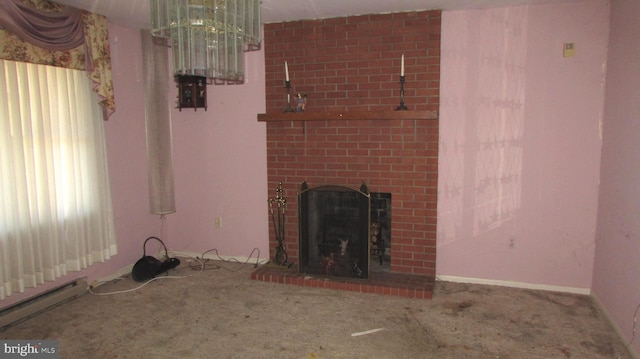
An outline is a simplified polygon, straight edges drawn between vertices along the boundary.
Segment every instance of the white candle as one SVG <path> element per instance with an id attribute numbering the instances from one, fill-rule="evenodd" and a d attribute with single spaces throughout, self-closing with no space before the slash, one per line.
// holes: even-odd
<path id="1" fill-rule="evenodd" d="M 286 60 L 284 65 L 285 67 L 285 80 L 288 81 L 289 81 L 289 77 L 288 64 Z"/>
<path id="2" fill-rule="evenodd" d="M 404 57 L 404 53 L 401 58 L 401 77 L 404 77 L 405 76 Z"/>

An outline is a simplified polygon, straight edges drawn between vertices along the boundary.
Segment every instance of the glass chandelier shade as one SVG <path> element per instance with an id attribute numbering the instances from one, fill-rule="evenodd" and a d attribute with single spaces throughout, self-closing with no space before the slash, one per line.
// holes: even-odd
<path id="1" fill-rule="evenodd" d="M 167 39 L 172 49 L 174 76 L 203 76 L 217 83 L 223 82 L 240 83 L 244 82 L 244 51 L 259 50 L 261 42 L 261 19 L 260 0 L 150 0 L 151 18 L 151 34 L 155 37 Z"/>

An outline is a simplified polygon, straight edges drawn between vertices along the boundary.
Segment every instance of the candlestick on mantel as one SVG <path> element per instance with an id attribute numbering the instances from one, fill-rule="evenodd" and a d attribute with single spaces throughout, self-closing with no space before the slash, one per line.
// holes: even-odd
<path id="1" fill-rule="evenodd" d="M 291 86 L 290 81 L 287 61 L 284 62 L 285 74 L 285 86 L 287 94 L 286 97 L 287 101 L 287 105 L 283 112 L 294 112 L 294 110 L 291 105 L 291 99 L 290 90 Z"/>
<path id="2" fill-rule="evenodd" d="M 285 112 L 294 112 L 294 110 L 291 105 L 291 98 L 290 91 L 291 85 L 289 80 L 286 80 L 285 82 L 285 86 L 287 94 L 286 93 L 287 104 L 286 108 L 282 111 Z"/>
<path id="3" fill-rule="evenodd" d="M 405 76 L 400 76 L 400 82 L 401 86 L 400 93 L 400 104 L 396 109 L 396 111 L 403 110 L 407 110 L 409 109 L 405 106 L 404 99 L 404 90 Z"/>
<path id="4" fill-rule="evenodd" d="M 401 60 L 401 64 L 400 85 L 401 85 L 400 92 L 400 104 L 396 109 L 396 111 L 401 110 L 408 110 L 404 103 L 404 92 L 405 76 L 404 55 L 405 54 L 402 54 Z"/>
<path id="5" fill-rule="evenodd" d="M 286 60 L 284 64 L 285 68 L 285 81 L 290 81 L 289 77 L 288 64 Z"/>

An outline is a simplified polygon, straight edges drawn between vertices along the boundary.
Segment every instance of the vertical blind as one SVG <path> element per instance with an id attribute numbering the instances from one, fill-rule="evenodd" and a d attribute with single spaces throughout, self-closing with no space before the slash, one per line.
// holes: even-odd
<path id="1" fill-rule="evenodd" d="M 4 60 L 0 60 L 0 199 L 0 300 L 46 281 L 53 281 L 71 271 L 78 271 L 97 262 L 103 262 L 117 253 L 117 249 L 109 184 L 103 122 L 100 109 L 84 71 Z"/>

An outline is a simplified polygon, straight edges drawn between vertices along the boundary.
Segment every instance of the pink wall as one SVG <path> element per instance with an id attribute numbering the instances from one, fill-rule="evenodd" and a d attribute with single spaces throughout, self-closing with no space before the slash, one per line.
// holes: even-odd
<path id="1" fill-rule="evenodd" d="M 606 59 L 609 9 L 606 1 L 598 0 L 578 3 L 443 12 L 440 144 L 437 269 L 438 275 L 588 289 L 592 280 L 601 143 L 599 135 L 603 101 L 603 68 Z M 563 42 L 575 42 L 576 57 L 563 58 Z"/>
<path id="2" fill-rule="evenodd" d="M 113 194 L 114 198 L 123 208 L 116 216 L 116 225 L 124 230 L 118 232 L 121 252 L 131 259 L 125 264 L 131 264 L 140 257 L 144 239 L 151 235 L 160 237 L 171 251 L 199 253 L 215 248 L 221 255 L 248 257 L 254 248 L 258 248 L 263 256 L 267 256 L 267 221 L 266 140 L 264 124 L 257 122 L 256 114 L 264 111 L 264 61 L 262 51 L 247 53 L 246 80 L 244 85 L 208 86 L 208 110 L 172 110 L 174 169 L 176 212 L 166 216 L 163 223 L 160 217 L 149 214 L 146 158 L 144 100 L 139 30 L 112 26 L 110 36 L 115 45 L 112 49 L 114 76 L 123 83 L 116 90 L 117 112 L 122 116 L 109 121 L 109 138 Z M 173 83 L 168 90 L 172 99 L 178 93 Z M 215 228 L 215 217 L 222 217 L 222 228 Z M 160 246 L 149 246 L 154 251 Z"/>
<path id="3" fill-rule="evenodd" d="M 594 294 L 606 309 L 627 340 L 631 340 L 635 308 L 640 302 L 640 222 L 639 218 L 640 210 L 640 149 L 639 145 L 640 131 L 640 105 L 638 101 L 640 97 L 640 41 L 638 43 L 640 4 L 637 0 L 615 0 L 611 6 L 611 27 L 609 45 L 603 126 L 603 140 L 600 197 L 598 213 L 593 289 Z M 640 353 L 640 343 L 637 339 L 632 347 Z"/>
<path id="4" fill-rule="evenodd" d="M 257 114 L 264 111 L 264 59 L 262 51 L 246 53 L 246 79 L 243 85 L 208 86 L 208 110 L 172 109 L 173 143 L 173 160 L 176 208 L 176 213 L 166 215 L 163 223 L 160 217 L 149 215 L 145 136 L 145 126 L 142 71 L 139 30 L 113 27 L 111 36 L 118 36 L 118 30 L 127 33 L 112 51 L 117 54 L 122 51 L 127 61 L 120 63 L 114 60 L 114 73 L 126 83 L 120 89 L 116 89 L 118 112 L 126 117 L 109 121 L 117 133 L 108 140 L 113 147 L 126 146 L 120 151 L 123 162 L 111 164 L 112 177 L 130 181 L 130 186 L 118 186 L 118 179 L 114 179 L 114 197 L 127 202 L 127 210 L 116 224 L 127 226 L 127 231 L 119 234 L 120 241 L 127 241 L 126 251 L 133 251 L 135 260 L 140 257 L 143 240 L 151 235 L 160 237 L 171 251 L 187 252 L 198 254 L 214 248 L 223 256 L 248 257 L 254 248 L 258 248 L 262 257 L 268 257 L 267 214 L 266 145 L 265 125 L 257 121 Z M 177 90 L 172 81 L 168 90 L 172 99 L 177 95 Z M 215 225 L 215 217 L 222 217 L 222 225 L 219 229 Z M 134 226 L 139 233 L 135 235 L 129 226 Z M 125 36 L 130 43 L 124 44 Z M 135 243 L 130 249 L 129 243 Z"/>
<path id="5" fill-rule="evenodd" d="M 112 50 L 114 76 L 124 83 L 116 91 L 118 112 L 122 117 L 108 121 L 116 134 L 110 137 L 108 142 L 115 152 L 122 146 L 121 150 L 113 155 L 111 166 L 115 198 L 128 204 L 116 224 L 127 229 L 119 234 L 120 241 L 126 243 L 125 251 L 133 251 L 135 260 L 140 257 L 143 240 L 151 235 L 160 237 L 171 251 L 199 253 L 215 248 L 222 255 L 248 257 L 254 248 L 258 248 L 263 257 L 268 255 L 267 218 L 266 141 L 265 124 L 257 122 L 257 114 L 264 111 L 264 59 L 262 51 L 246 53 L 246 79 L 243 85 L 208 86 L 208 110 L 172 109 L 173 143 L 173 161 L 175 188 L 176 213 L 167 215 L 163 223 L 160 217 L 149 215 L 146 158 L 144 100 L 139 30 L 112 27 L 110 35 L 115 46 Z M 177 88 L 172 84 L 168 90 L 171 98 L 177 95 Z M 215 217 L 222 217 L 222 227 L 215 227 Z M 129 184 L 120 187 L 119 178 Z"/>
<path id="6" fill-rule="evenodd" d="M 265 112 L 264 67 L 264 54 L 260 51 L 246 53 L 246 81 L 241 85 L 208 86 L 208 110 L 174 110 L 172 114 L 173 128 L 174 169 L 177 213 L 167 216 L 168 230 L 167 242 L 173 250 L 199 253 L 215 248 L 222 255 L 248 257 L 254 248 L 259 248 L 262 259 L 268 257 L 268 227 L 267 200 L 269 195 L 275 195 L 267 187 L 265 124 L 257 122 L 257 114 Z M 219 229 L 215 225 L 215 217 L 222 217 L 222 225 Z"/>

